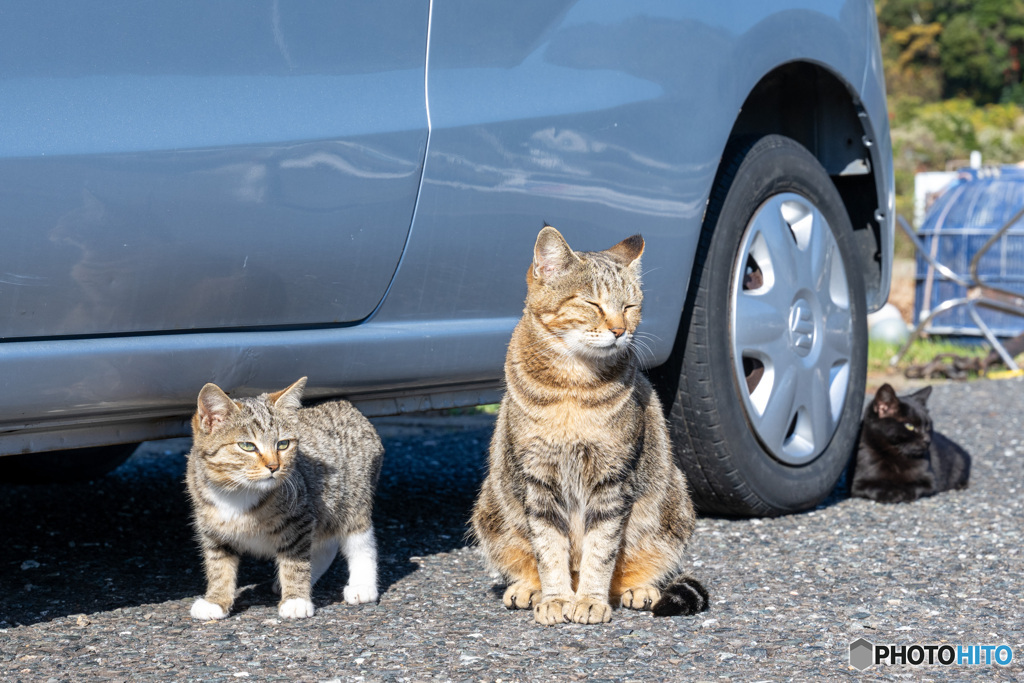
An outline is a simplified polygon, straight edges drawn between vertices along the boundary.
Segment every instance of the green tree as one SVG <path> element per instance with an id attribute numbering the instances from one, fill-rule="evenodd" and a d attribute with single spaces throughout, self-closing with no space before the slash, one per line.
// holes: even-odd
<path id="1" fill-rule="evenodd" d="M 1024 0 L 951 0 L 952 10 L 943 20 L 943 29 L 939 37 L 941 62 L 945 78 L 944 92 L 948 96 L 964 94 L 979 103 L 988 103 L 1009 99 L 1021 84 L 1021 69 L 1019 57 L 1024 46 Z"/>
<path id="2" fill-rule="evenodd" d="M 887 78 L 894 93 L 916 96 L 933 102 L 940 94 L 945 97 L 966 96 L 980 104 L 1013 101 L 1024 103 L 1021 62 L 1024 51 L 1024 0 L 876 0 Z"/>

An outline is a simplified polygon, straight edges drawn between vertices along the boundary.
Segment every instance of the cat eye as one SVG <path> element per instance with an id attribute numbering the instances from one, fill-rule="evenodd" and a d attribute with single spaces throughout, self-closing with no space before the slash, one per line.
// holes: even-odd
<path id="1" fill-rule="evenodd" d="M 603 310 L 601 304 L 598 302 L 593 301 L 584 299 L 584 302 L 590 305 L 595 307 L 600 310 Z"/>
<path id="2" fill-rule="evenodd" d="M 251 442 L 238 442 L 238 447 L 242 450 L 248 452 L 255 452 L 256 448 L 255 444 Z"/>
<path id="3" fill-rule="evenodd" d="M 905 428 L 910 431 L 915 431 L 915 426 L 911 424 L 907 423 L 908 424 L 904 424 Z"/>
<path id="4" fill-rule="evenodd" d="M 290 445 L 290 440 L 281 440 L 277 442 L 277 451 L 283 451 L 288 449 Z"/>

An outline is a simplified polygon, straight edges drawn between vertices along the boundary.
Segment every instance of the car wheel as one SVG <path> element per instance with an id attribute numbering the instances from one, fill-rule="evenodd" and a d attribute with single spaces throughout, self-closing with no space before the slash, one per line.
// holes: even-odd
<path id="1" fill-rule="evenodd" d="M 696 504 L 704 512 L 737 515 L 778 515 L 813 507 L 831 492 L 855 450 L 865 389 L 867 341 L 864 283 L 851 249 L 852 227 L 841 199 L 823 166 L 803 147 L 789 138 L 771 135 L 733 149 L 719 174 L 709 203 L 670 375 L 655 373 L 656 384 L 667 391 L 670 426 L 679 462 L 687 475 Z"/>
<path id="2" fill-rule="evenodd" d="M 127 460 L 138 447 L 139 443 L 132 443 L 100 447 L 93 447 L 37 453 L 27 453 L 0 457 L 0 482 L 11 484 L 44 484 L 86 481 L 100 477 L 115 469 Z"/>

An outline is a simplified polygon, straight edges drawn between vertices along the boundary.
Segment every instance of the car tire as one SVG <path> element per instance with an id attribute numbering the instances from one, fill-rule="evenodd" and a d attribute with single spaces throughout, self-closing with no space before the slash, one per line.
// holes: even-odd
<path id="1" fill-rule="evenodd" d="M 98 478 L 112 471 L 122 464 L 132 455 L 140 444 L 131 443 L 99 447 L 92 447 L 37 453 L 27 453 L 0 457 L 0 481 L 9 484 L 45 484 L 82 482 Z"/>
<path id="2" fill-rule="evenodd" d="M 824 168 L 810 152 L 789 137 L 771 135 L 732 146 L 723 160 L 708 205 L 680 329 L 671 361 L 651 374 L 665 399 L 677 460 L 687 476 L 696 505 L 704 513 L 746 516 L 773 516 L 812 508 L 832 491 L 856 448 L 866 380 L 867 332 L 864 282 L 853 255 L 851 222 L 839 194 Z"/>

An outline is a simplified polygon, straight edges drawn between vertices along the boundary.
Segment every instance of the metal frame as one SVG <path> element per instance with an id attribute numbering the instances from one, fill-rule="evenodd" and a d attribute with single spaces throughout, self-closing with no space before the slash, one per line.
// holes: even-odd
<path id="1" fill-rule="evenodd" d="M 940 276 L 966 288 L 967 296 L 944 301 L 917 323 L 907 341 L 896 355 L 891 358 L 889 365 L 894 368 L 904 356 L 914 341 L 921 336 L 924 330 L 936 316 L 961 306 L 967 307 L 968 313 L 985 338 L 1010 370 L 1018 373 L 1020 369 L 1003 345 L 977 312 L 978 307 L 987 308 L 1014 315 L 1024 317 L 1024 295 L 984 282 L 978 274 L 978 264 L 987 251 L 1024 215 L 1024 208 L 1020 208 L 978 251 L 971 259 L 969 278 L 965 279 L 940 262 L 926 250 L 914 231 L 902 216 L 897 216 L 898 224 L 913 244 L 915 249 L 934 269 Z"/>

